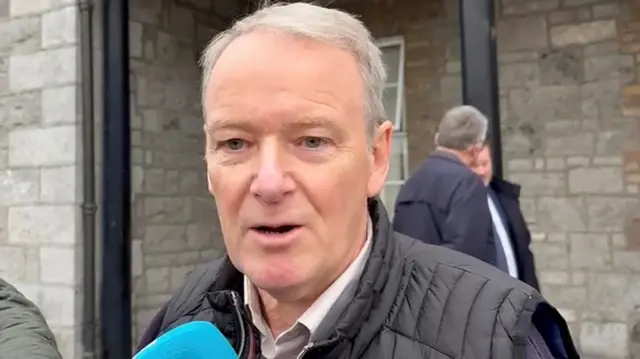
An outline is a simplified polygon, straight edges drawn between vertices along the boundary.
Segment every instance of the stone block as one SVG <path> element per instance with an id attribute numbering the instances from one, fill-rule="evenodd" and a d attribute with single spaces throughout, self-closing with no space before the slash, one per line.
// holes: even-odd
<path id="1" fill-rule="evenodd" d="M 42 283 L 55 284 L 61 284 L 72 285 L 76 284 L 76 266 L 78 263 L 76 255 L 76 250 L 72 247 L 67 248 L 61 247 L 53 247 L 45 246 L 40 248 L 39 256 L 40 272 L 40 279 Z"/>
<path id="2" fill-rule="evenodd" d="M 539 73 L 537 64 L 533 63 L 511 63 L 509 64 L 504 64 L 500 66 L 499 81 L 500 79 L 500 87 L 503 88 L 524 87 L 536 85 L 539 81 Z"/>
<path id="3" fill-rule="evenodd" d="M 617 30 L 615 20 L 599 20 L 575 25 L 562 25 L 551 27 L 550 32 L 551 44 L 555 47 L 560 47 L 579 44 L 587 44 L 617 38 Z"/>
<path id="4" fill-rule="evenodd" d="M 74 85 L 70 86 L 66 86 L 42 89 L 42 123 L 46 125 L 71 124 L 77 122 L 78 118 L 77 111 L 78 113 L 77 103 L 78 91 L 78 87 Z"/>
<path id="5" fill-rule="evenodd" d="M 574 168 L 569 171 L 569 193 L 574 194 L 596 194 L 619 193 L 623 191 L 623 177 L 622 170 L 617 167 L 604 167 L 602 168 Z"/>
<path id="6" fill-rule="evenodd" d="M 178 225 L 150 225 L 145 228 L 144 244 L 143 249 L 146 254 L 155 253 L 164 253 L 183 250 L 186 237 L 184 226 Z"/>
<path id="7" fill-rule="evenodd" d="M 624 5 L 617 3 L 606 3 L 594 5 L 592 9 L 593 17 L 595 20 L 602 19 L 607 19 L 614 18 L 618 17 L 621 13 L 628 11 L 628 9 L 624 9 Z"/>
<path id="8" fill-rule="evenodd" d="M 40 296 L 40 307 L 47 321 L 50 326 L 58 326 L 71 327 L 76 324 L 76 301 L 79 296 L 74 287 L 63 286 L 45 286 Z"/>
<path id="9" fill-rule="evenodd" d="M 571 269 L 581 268 L 586 269 L 606 269 L 611 267 L 612 263 L 612 251 L 610 241 L 607 235 L 589 234 L 571 234 L 570 248 L 571 248 L 570 257 Z"/>
<path id="10" fill-rule="evenodd" d="M 26 55 L 36 53 L 41 47 L 41 37 L 40 21 L 39 17 L 22 17 L 24 18 L 13 19 L 6 21 L 0 21 L 0 55 Z"/>
<path id="11" fill-rule="evenodd" d="M 564 0 L 563 4 L 565 8 L 566 7 L 574 7 L 586 5 L 594 4 L 604 1 L 602 0 Z"/>
<path id="12" fill-rule="evenodd" d="M 580 88 L 583 103 L 590 103 L 589 111 L 594 111 L 597 115 L 596 117 L 608 120 L 622 117 L 622 109 L 620 105 L 621 91 L 621 83 L 619 79 L 614 79 L 608 80 L 587 83 L 583 84 Z M 593 115 L 581 111 L 583 116 L 592 117 Z"/>
<path id="13" fill-rule="evenodd" d="M 139 2 L 134 5 L 136 6 L 130 6 L 130 14 L 129 16 L 130 20 L 137 21 L 144 23 L 151 24 L 159 24 L 163 16 L 163 2 L 152 1 L 148 2 Z"/>
<path id="14" fill-rule="evenodd" d="M 584 62 L 582 49 L 575 47 L 566 47 L 564 48 L 551 50 L 541 54 L 540 59 L 538 63 L 540 75 L 540 83 L 543 85 L 551 85 L 574 84 L 584 81 Z"/>
<path id="15" fill-rule="evenodd" d="M 25 2 L 23 1 L 18 1 L 10 0 L 9 13 L 11 17 L 15 17 L 29 15 L 33 15 L 45 12 L 57 6 L 73 3 L 74 0 L 34 0 Z"/>
<path id="16" fill-rule="evenodd" d="M 3 258 L 0 262 L 0 277 L 1 277 L 9 281 L 16 280 L 24 280 L 25 271 L 27 263 L 26 262 L 26 255 L 24 247 L 0 245 L 0 258 Z"/>
<path id="17" fill-rule="evenodd" d="M 566 193 L 565 182 L 565 177 L 564 173 L 556 172 L 558 173 L 512 173 L 509 178 L 522 186 L 522 196 L 528 196 L 537 195 L 541 196 L 548 195 L 561 195 Z"/>
<path id="18" fill-rule="evenodd" d="M 71 84 L 77 80 L 77 52 L 75 47 L 71 47 L 42 51 L 27 55 L 16 55 L 10 57 L 9 66 L 10 89 L 16 92 L 44 88 L 42 87 L 65 85 Z"/>
<path id="19" fill-rule="evenodd" d="M 171 277 L 169 268 L 154 268 L 145 270 L 145 273 L 147 293 L 165 293 L 171 291 L 170 283 Z"/>
<path id="20" fill-rule="evenodd" d="M 545 141 L 545 155 L 549 156 L 568 155 L 590 155 L 594 153 L 595 133 L 585 132 L 584 133 L 566 134 L 556 134 L 558 135 L 547 134 Z"/>
<path id="21" fill-rule="evenodd" d="M 129 21 L 129 47 L 130 57 L 135 58 L 139 58 L 143 57 L 144 51 L 144 47 L 143 36 L 144 28 L 143 24 L 137 22 Z"/>
<path id="22" fill-rule="evenodd" d="M 76 331 L 72 329 L 60 328 L 55 328 L 52 330 L 55 336 L 58 348 L 63 358 L 76 358 L 75 354 L 77 341 L 76 339 L 77 335 Z"/>
<path id="23" fill-rule="evenodd" d="M 509 172 L 528 171 L 534 170 L 533 169 L 533 161 L 530 159 L 511 159 L 507 161 L 507 167 L 509 171 Z"/>
<path id="24" fill-rule="evenodd" d="M 73 204 L 78 203 L 79 195 L 81 181 L 77 180 L 80 174 L 77 166 L 64 166 L 66 167 L 46 168 L 41 169 L 41 193 L 40 197 L 43 202 L 54 204 Z"/>
<path id="25" fill-rule="evenodd" d="M 170 272 L 171 280 L 171 290 L 174 291 L 180 288 L 183 284 L 188 274 L 193 270 L 193 266 L 180 266 L 178 267 L 171 268 Z"/>
<path id="26" fill-rule="evenodd" d="M 171 33 L 186 39 L 191 40 L 195 39 L 196 23 L 194 17 L 194 13 L 188 8 L 177 5 L 172 5 L 168 12 L 168 29 Z M 239 12 L 229 17 L 230 18 L 234 18 Z"/>
<path id="27" fill-rule="evenodd" d="M 505 4 L 502 9 L 504 15 L 519 15 L 528 14 L 547 11 L 558 8 L 560 5 L 560 0 L 527 0 L 529 1 L 515 2 L 509 4 Z"/>
<path id="28" fill-rule="evenodd" d="M 0 124 L 7 127 L 13 127 L 28 126 L 38 124 L 40 121 L 40 92 L 27 92 L 21 94 L 4 97 L 0 97 L 0 120 Z"/>
<path id="29" fill-rule="evenodd" d="M 622 111 L 625 116 L 636 117 L 640 117 L 640 85 L 629 85 L 622 88 Z"/>
<path id="30" fill-rule="evenodd" d="M 131 264 L 131 270 L 132 276 L 141 276 L 144 272 L 144 267 L 143 258 L 144 254 L 142 248 L 143 244 L 142 240 L 132 240 Z"/>
<path id="31" fill-rule="evenodd" d="M 553 11 L 549 13 L 548 17 L 550 25 L 556 25 L 572 23 L 588 21 L 591 20 L 591 12 L 589 8 L 574 8 L 570 9 L 562 9 Z"/>
<path id="32" fill-rule="evenodd" d="M 640 140 L 638 126 L 638 124 L 628 121 L 617 123 L 617 130 L 600 130 L 597 135 L 595 147 L 596 154 L 601 155 L 614 155 L 622 153 L 626 151 L 640 148 Z"/>
<path id="33" fill-rule="evenodd" d="M 620 232 L 624 230 L 626 219 L 640 215 L 640 202 L 639 198 L 627 197 L 599 196 L 589 196 L 587 199 L 587 212 L 589 220 L 589 231 L 600 232 L 610 232 L 608 233 Z"/>
<path id="34" fill-rule="evenodd" d="M 65 7 L 48 12 L 42 15 L 42 45 L 44 48 L 55 47 L 77 43 L 77 32 L 76 25 L 78 21 L 77 16 L 78 11 L 75 5 Z"/>
<path id="35" fill-rule="evenodd" d="M 535 88 L 523 89 L 514 89 L 509 92 L 508 100 L 510 105 L 510 112 L 509 121 L 528 123 L 530 125 L 543 123 L 559 119 L 576 119 L 581 118 L 581 92 L 579 86 L 540 86 Z"/>
<path id="36" fill-rule="evenodd" d="M 580 337 L 581 347 L 583 355 L 604 356 L 611 358 L 626 358 L 629 352 L 629 327 L 624 323 L 606 323 L 584 322 L 581 326 Z"/>
<path id="37" fill-rule="evenodd" d="M 9 243 L 22 244 L 74 244 L 78 242 L 76 221 L 77 215 L 77 206 L 21 206 L 9 208 L 9 223 L 8 227 Z"/>
<path id="38" fill-rule="evenodd" d="M 537 207 L 536 224 L 547 231 L 554 232 L 583 232 L 587 230 L 587 211 L 584 199 L 579 197 L 543 197 L 538 200 Z"/>
<path id="39" fill-rule="evenodd" d="M 619 49 L 619 45 L 618 41 L 612 40 L 614 41 L 608 41 L 592 44 L 586 45 L 583 49 L 584 53 L 584 57 L 588 58 L 591 57 L 598 57 L 605 56 L 618 55 Z"/>
<path id="40" fill-rule="evenodd" d="M 586 287 L 580 286 L 552 285 L 545 285 L 542 290 L 546 299 L 556 307 L 559 308 L 581 308 L 586 302 L 586 294 L 587 292 Z"/>
<path id="41" fill-rule="evenodd" d="M 0 19 L 4 19 L 9 17 L 9 1 L 1 1 L 0 4 Z"/>
<path id="42" fill-rule="evenodd" d="M 7 243 L 8 241 L 8 231 L 7 233 L 8 227 L 8 208 L 6 207 L 0 206 L 0 245 L 3 243 Z"/>
<path id="43" fill-rule="evenodd" d="M 499 64 L 515 63 L 530 62 L 535 62 L 539 57 L 538 51 L 518 51 L 516 52 L 507 52 L 498 54 L 498 58 Z"/>
<path id="44" fill-rule="evenodd" d="M 524 17 L 504 18 L 498 22 L 497 30 L 498 48 L 499 52 L 509 52 L 521 50 L 535 50 L 548 47 L 547 32 L 547 26 L 544 16 L 530 16 Z"/>
<path id="45" fill-rule="evenodd" d="M 42 128 L 28 128 L 12 130 L 9 135 L 9 163 L 13 166 L 53 166 L 73 164 L 77 161 L 76 144 L 77 146 L 77 129 L 73 126 L 66 126 L 62 127 Z M 39 146 L 33 146 L 35 142 Z"/>
<path id="46" fill-rule="evenodd" d="M 599 57 L 587 58 L 584 64 L 586 81 L 592 81 L 605 80 L 615 78 L 623 80 L 623 82 L 633 81 L 634 69 L 634 58 L 630 55 L 615 55 Z"/>
<path id="47" fill-rule="evenodd" d="M 640 218 L 636 217 L 635 218 L 631 218 L 626 222 L 625 227 L 625 240 L 627 249 L 636 251 L 640 251 Z"/>
<path id="48" fill-rule="evenodd" d="M 626 151 L 623 155 L 623 164 L 624 172 L 627 176 L 627 180 L 632 176 L 640 175 L 640 151 Z"/>
<path id="49" fill-rule="evenodd" d="M 620 43 L 620 50 L 622 53 L 635 54 L 640 53 L 640 23 L 640 19 L 636 19 L 636 21 L 631 21 L 620 24 L 619 29 L 619 34 L 618 38 Z"/>
<path id="50" fill-rule="evenodd" d="M 40 177 L 37 170 L 2 170 L 0 173 L 0 205 L 5 206 L 27 204 L 35 203 L 39 200 L 40 182 Z"/>
<path id="51" fill-rule="evenodd" d="M 567 285 L 571 283 L 571 279 L 569 273 L 565 271 L 559 270 L 545 270 L 543 271 L 539 271 L 539 278 L 540 282 L 544 285 Z M 538 261 L 546 261 L 546 259 L 542 258 Z M 541 267 L 538 264 L 537 267 Z"/>
<path id="52" fill-rule="evenodd" d="M 536 259 L 536 263 L 540 269 L 567 269 L 569 265 L 569 250 L 566 243 L 533 242 L 531 246 L 532 253 Z"/>

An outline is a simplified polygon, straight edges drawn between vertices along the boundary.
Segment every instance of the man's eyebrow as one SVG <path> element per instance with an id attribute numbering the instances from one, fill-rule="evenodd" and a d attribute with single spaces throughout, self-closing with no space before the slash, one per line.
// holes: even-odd
<path id="1" fill-rule="evenodd" d="M 248 119 L 210 118 L 205 122 L 204 129 L 205 131 L 214 132 L 220 130 L 238 130 L 250 132 L 258 130 L 260 126 L 257 126 L 255 122 Z M 301 130 L 317 128 L 323 128 L 331 130 L 337 130 L 337 127 L 335 123 L 326 117 L 310 116 L 303 116 L 293 121 L 284 123 L 282 126 L 285 130 Z"/>
<path id="2" fill-rule="evenodd" d="M 332 130 L 336 130 L 336 126 L 334 122 L 325 117 L 309 116 L 303 116 L 291 122 L 288 122 L 283 126 L 288 129 L 293 129 L 297 130 L 301 129 L 324 128 Z"/>
<path id="3" fill-rule="evenodd" d="M 255 125 L 250 122 L 249 120 L 221 118 L 216 119 L 214 118 L 209 118 L 205 123 L 204 127 L 205 131 L 209 132 L 213 132 L 221 130 L 235 130 L 250 131 L 255 128 Z"/>

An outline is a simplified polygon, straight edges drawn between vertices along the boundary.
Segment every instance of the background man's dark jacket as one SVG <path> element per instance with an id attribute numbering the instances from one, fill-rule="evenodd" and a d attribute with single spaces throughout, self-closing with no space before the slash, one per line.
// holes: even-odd
<path id="1" fill-rule="evenodd" d="M 403 185 L 397 197 L 393 222 L 393 227 L 396 231 L 429 244 L 444 246 L 468 254 L 496 266 L 496 248 L 492 233 L 493 225 L 488 205 L 487 190 L 480 178 L 452 154 L 436 150 L 428 157 Z"/>
<path id="2" fill-rule="evenodd" d="M 383 206 L 378 199 L 368 204 L 373 227 L 371 252 L 362 275 L 358 281 L 351 297 L 343 298 L 349 303 L 343 311 L 326 315 L 314 338 L 301 357 L 305 359 L 480 359 L 578 358 L 565 322 L 555 309 L 532 288 L 494 267 L 469 256 L 441 247 L 427 245 L 393 231 Z M 226 257 L 192 272 L 182 287 L 156 316 L 144 333 L 139 347 L 144 347 L 161 334 L 187 322 L 199 320 L 212 322 L 226 337 L 242 359 L 260 358 L 260 335 L 252 324 L 243 301 L 243 276 Z M 551 333 L 554 345 L 557 355 L 535 353 L 544 345 L 535 345 L 536 332 L 538 337 Z M 536 324 L 541 320 L 550 330 Z"/>
<path id="3" fill-rule="evenodd" d="M 528 227 L 521 210 L 519 201 L 520 193 L 520 186 L 502 179 L 494 178 L 490 183 L 490 188 L 493 190 L 506 218 L 506 224 L 515 254 L 518 269 L 519 279 L 539 290 L 539 285 L 536 273 L 534 258 L 530 249 L 531 237 Z"/>

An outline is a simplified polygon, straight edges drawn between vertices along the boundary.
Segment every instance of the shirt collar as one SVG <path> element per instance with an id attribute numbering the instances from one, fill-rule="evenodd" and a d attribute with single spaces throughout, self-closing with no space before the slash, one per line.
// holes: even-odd
<path id="1" fill-rule="evenodd" d="M 339 309 L 333 306 L 341 304 L 346 306 L 350 301 L 338 301 L 338 300 L 347 287 L 352 283 L 359 280 L 365 266 L 371 250 L 372 234 L 372 222 L 368 217 L 367 236 L 366 241 L 358 256 L 349 266 L 316 300 L 300 317 L 293 326 L 302 325 L 308 330 L 310 335 L 313 335 L 331 309 Z M 251 313 L 254 324 L 263 336 L 267 334 L 268 328 L 262 314 L 257 293 L 254 287 L 246 276 L 244 276 L 244 300 Z"/>

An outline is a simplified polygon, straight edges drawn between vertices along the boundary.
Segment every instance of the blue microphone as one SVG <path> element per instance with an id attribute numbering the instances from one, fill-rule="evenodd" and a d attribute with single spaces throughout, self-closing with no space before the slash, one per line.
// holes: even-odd
<path id="1" fill-rule="evenodd" d="M 215 326 L 208 322 L 202 321 L 194 321 L 177 327 L 162 335 L 152 342 L 132 358 L 135 359 L 238 359 L 237 355 L 229 342 L 219 330 Z"/>

